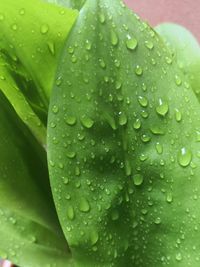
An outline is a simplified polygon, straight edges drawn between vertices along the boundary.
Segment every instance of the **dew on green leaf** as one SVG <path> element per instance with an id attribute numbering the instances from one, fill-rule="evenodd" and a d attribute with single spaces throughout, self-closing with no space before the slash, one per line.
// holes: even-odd
<path id="1" fill-rule="evenodd" d="M 117 45 L 119 41 L 118 36 L 114 30 L 111 30 L 111 43 L 114 47 L 115 46 Z"/>
<path id="2" fill-rule="evenodd" d="M 145 46 L 150 50 L 151 50 L 155 47 L 154 46 L 153 42 L 148 40 L 149 41 L 145 41 Z"/>
<path id="3" fill-rule="evenodd" d="M 74 208 L 71 206 L 70 205 L 67 209 L 67 215 L 68 219 L 73 220 L 75 217 Z"/>
<path id="4" fill-rule="evenodd" d="M 178 152 L 178 160 L 179 164 L 183 167 L 185 167 L 189 165 L 192 159 L 192 154 L 190 150 L 184 147 Z"/>
<path id="5" fill-rule="evenodd" d="M 161 224 L 161 218 L 159 217 L 157 217 L 154 221 L 155 224 L 157 225 Z"/>
<path id="6" fill-rule="evenodd" d="M 118 209 L 117 211 L 116 209 L 111 212 L 111 217 L 113 221 L 115 221 L 119 219 L 119 214 Z"/>
<path id="7" fill-rule="evenodd" d="M 138 100 L 139 104 L 143 107 L 147 107 L 148 105 L 148 99 L 146 97 L 140 96 L 139 95 Z"/>
<path id="8" fill-rule="evenodd" d="M 92 230 L 90 236 L 91 245 L 94 245 L 98 242 L 99 238 L 98 232 L 94 230 Z"/>
<path id="9" fill-rule="evenodd" d="M 163 152 L 163 147 L 158 141 L 156 144 L 156 150 L 158 154 L 162 154 Z"/>
<path id="10" fill-rule="evenodd" d="M 142 142 L 147 143 L 151 141 L 151 137 L 149 135 L 145 134 L 144 133 L 141 137 Z"/>
<path id="11" fill-rule="evenodd" d="M 90 205 L 87 199 L 85 198 L 81 198 L 80 201 L 79 206 L 79 210 L 82 212 L 89 212 L 90 210 Z"/>
<path id="12" fill-rule="evenodd" d="M 90 51 L 92 47 L 92 43 L 88 40 L 86 40 L 85 46 L 86 50 Z"/>
<path id="13" fill-rule="evenodd" d="M 42 26 L 41 24 L 40 30 L 41 34 L 47 34 L 49 30 L 49 26 L 47 24 L 43 24 Z"/>
<path id="14" fill-rule="evenodd" d="M 54 105 L 52 108 L 52 112 L 55 114 L 56 114 L 60 111 L 59 110 L 58 106 Z"/>
<path id="15" fill-rule="evenodd" d="M 138 118 L 137 118 L 134 123 L 133 125 L 134 129 L 138 130 L 139 129 L 141 128 L 141 120 Z"/>
<path id="16" fill-rule="evenodd" d="M 168 113 L 169 109 L 168 103 L 164 101 L 160 98 L 159 99 L 157 108 L 156 106 L 156 111 L 159 115 L 164 116 Z"/>
<path id="17" fill-rule="evenodd" d="M 137 48 L 138 44 L 138 43 L 137 39 L 132 37 L 129 35 L 127 36 L 126 45 L 129 50 L 135 50 Z"/>
<path id="18" fill-rule="evenodd" d="M 119 115 L 119 125 L 123 126 L 127 124 L 128 120 L 128 119 L 125 113 L 124 112 L 120 112 Z"/>
<path id="19" fill-rule="evenodd" d="M 133 181 L 136 186 L 139 186 L 143 183 L 144 179 L 142 175 L 140 174 L 136 174 L 134 175 L 133 176 Z"/>
<path id="20" fill-rule="evenodd" d="M 65 121 L 68 125 L 73 126 L 76 124 L 77 120 L 75 116 L 70 115 L 66 115 L 64 118 Z"/>
<path id="21" fill-rule="evenodd" d="M 143 74 L 143 70 L 141 66 L 137 65 L 135 69 L 135 72 L 137 76 L 141 76 Z"/>
<path id="22" fill-rule="evenodd" d="M 182 257 L 181 253 L 177 253 L 176 256 L 176 260 L 178 261 L 182 261 Z"/>
<path id="23" fill-rule="evenodd" d="M 182 120 L 182 116 L 181 112 L 177 109 L 175 109 L 175 117 L 177 122 L 180 122 Z"/>
<path id="24" fill-rule="evenodd" d="M 84 127 L 88 129 L 92 128 L 94 124 L 94 121 L 90 118 L 85 116 L 81 118 L 81 122 L 83 126 Z"/>
<path id="25" fill-rule="evenodd" d="M 166 196 L 166 200 L 168 203 L 172 203 L 173 199 L 173 197 L 172 192 L 167 192 Z"/>
<path id="26" fill-rule="evenodd" d="M 99 19 L 100 23 L 104 24 L 105 22 L 105 15 L 103 13 L 99 13 Z"/>

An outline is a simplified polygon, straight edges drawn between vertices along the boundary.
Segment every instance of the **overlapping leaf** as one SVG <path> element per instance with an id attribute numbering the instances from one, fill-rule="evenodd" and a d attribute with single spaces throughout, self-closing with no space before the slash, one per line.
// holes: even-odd
<path id="1" fill-rule="evenodd" d="M 1 194 L 0 201 L 0 257 L 7 258 L 11 260 L 22 267 L 49 266 L 69 266 L 70 256 L 67 244 L 60 228 L 49 188 L 48 173 L 46 163 L 46 156 L 42 148 L 27 129 L 25 125 L 22 123 L 4 95 L 0 92 L 0 136 L 1 140 L 0 145 L 0 190 Z"/>
<path id="2" fill-rule="evenodd" d="M 44 145 L 46 137 L 46 120 L 50 93 L 60 52 L 64 42 L 77 16 L 77 12 L 61 7 L 43 2 L 39 0 L 29 1 L 21 0 L 15 1 L 9 0 L 0 2 L 0 68 L 0 87 L 14 107 L 18 114 L 31 130 L 40 142 Z"/>
<path id="3" fill-rule="evenodd" d="M 48 138 L 49 167 L 55 202 L 64 232 L 72 251 L 76 266 L 85 267 L 111 266 L 128 267 L 136 266 L 149 267 L 169 266 L 174 267 L 199 266 L 200 255 L 199 240 L 200 171 L 199 156 L 200 142 L 200 118 L 199 103 L 173 58 L 161 39 L 151 28 L 128 10 L 120 1 L 98 0 L 99 1 L 87 0 L 81 11 L 77 22 L 66 43 L 57 75 L 62 78 L 62 83 L 54 87 L 49 115 Z"/>
<path id="4" fill-rule="evenodd" d="M 166 43 L 172 51 L 173 55 L 177 61 L 180 68 L 181 68 L 188 79 L 193 89 L 199 100 L 200 100 L 200 46 L 198 42 L 192 34 L 186 29 L 182 26 L 170 23 L 164 23 L 156 27 L 156 31 L 163 37 Z"/>

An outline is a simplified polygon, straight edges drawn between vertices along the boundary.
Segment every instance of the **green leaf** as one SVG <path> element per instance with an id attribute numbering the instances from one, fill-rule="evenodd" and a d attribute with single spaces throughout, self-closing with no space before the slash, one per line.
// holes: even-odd
<path id="1" fill-rule="evenodd" d="M 189 80 L 191 85 L 200 102 L 200 46 L 198 42 L 192 34 L 192 33 L 182 26 L 170 23 L 163 23 L 165 24 L 158 25 L 155 29 L 162 37 L 171 50 L 179 65 L 179 66 L 183 71 Z"/>
<path id="2" fill-rule="evenodd" d="M 61 230 L 49 188 L 49 183 L 45 152 L 23 123 L 18 117 L 14 110 L 4 95 L 0 91 L 0 190 L 1 194 L 0 203 L 0 257 L 9 259 L 22 267 L 51 266 L 71 266 L 70 259 L 71 258 L 67 243 Z"/>
<path id="3" fill-rule="evenodd" d="M 80 10 L 86 1 L 87 0 L 48 0 L 48 2 L 57 4 L 67 7 L 75 9 Z"/>
<path id="4" fill-rule="evenodd" d="M 49 100 L 52 84 L 54 79 L 57 66 L 58 58 L 64 42 L 77 16 L 77 12 L 72 10 L 46 3 L 39 0 L 30 0 L 32 1 L 20 0 L 17 1 L 9 0 L 0 2 L 0 68 L 1 75 L 0 78 L 0 87 L 11 103 L 20 117 L 31 130 L 40 142 L 45 145 L 46 133 L 46 123 Z"/>
<path id="5" fill-rule="evenodd" d="M 67 41 L 60 62 L 57 74 L 63 81 L 60 86 L 54 86 L 50 105 L 48 127 L 48 157 L 51 183 L 60 221 L 74 258 L 76 267 L 107 267 L 113 266 L 144 267 L 151 266 L 155 267 L 166 266 L 174 267 L 199 266 L 199 239 L 200 173 L 199 155 L 200 147 L 200 113 L 198 101 L 186 82 L 184 76 L 161 39 L 150 27 L 130 11 L 118 0 L 87 0 Z"/>

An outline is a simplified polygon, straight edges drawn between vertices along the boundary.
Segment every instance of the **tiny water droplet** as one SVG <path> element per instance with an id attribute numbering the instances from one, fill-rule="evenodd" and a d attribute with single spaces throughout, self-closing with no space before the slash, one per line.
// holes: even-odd
<path id="1" fill-rule="evenodd" d="M 113 30 L 111 30 L 111 43 L 114 47 L 115 46 L 118 44 L 119 40 L 117 35 L 115 31 Z"/>
<path id="2" fill-rule="evenodd" d="M 163 149 L 162 145 L 158 142 L 156 144 L 156 150 L 158 154 L 162 154 L 163 153 Z"/>
<path id="3" fill-rule="evenodd" d="M 4 14 L 0 13 L 0 21 L 3 21 L 5 19 Z"/>
<path id="4" fill-rule="evenodd" d="M 189 165 L 192 159 L 192 155 L 191 151 L 184 147 L 178 152 L 178 160 L 179 164 L 183 167 L 185 167 Z"/>
<path id="5" fill-rule="evenodd" d="M 157 217 L 154 221 L 155 224 L 157 225 L 161 224 L 161 218 L 159 217 Z"/>
<path id="6" fill-rule="evenodd" d="M 177 253 L 176 255 L 176 259 L 177 261 L 181 261 L 182 260 L 182 256 L 181 253 Z"/>
<path id="7" fill-rule="evenodd" d="M 149 135 L 145 134 L 144 133 L 141 137 L 142 142 L 147 143 L 151 141 L 151 137 Z"/>
<path id="8" fill-rule="evenodd" d="M 154 45 L 152 41 L 147 40 L 146 42 L 145 40 L 145 46 L 150 50 L 152 50 L 154 47 Z"/>
<path id="9" fill-rule="evenodd" d="M 55 104 L 52 108 L 52 112 L 55 114 L 57 114 L 59 111 L 59 109 Z"/>
<path id="10" fill-rule="evenodd" d="M 106 68 L 106 64 L 104 60 L 103 59 L 99 59 L 99 64 L 102 69 L 105 69 Z"/>
<path id="11" fill-rule="evenodd" d="M 183 83 L 182 82 L 181 78 L 177 75 L 176 74 L 175 79 L 176 85 L 179 86 Z"/>
<path id="12" fill-rule="evenodd" d="M 173 196 L 171 192 L 167 192 L 166 196 L 166 200 L 168 203 L 172 203 L 173 199 Z"/>
<path id="13" fill-rule="evenodd" d="M 19 12 L 19 14 L 23 16 L 25 13 L 25 9 L 23 8 L 21 8 Z"/>
<path id="14" fill-rule="evenodd" d="M 90 51 L 92 47 L 92 45 L 90 41 L 88 40 L 86 40 L 86 42 L 85 46 L 86 50 Z"/>
<path id="15" fill-rule="evenodd" d="M 143 74 L 143 70 L 141 66 L 137 65 L 135 69 L 135 72 L 137 76 L 141 76 Z"/>
<path id="16" fill-rule="evenodd" d="M 137 119 L 136 119 L 133 125 L 134 129 L 138 130 L 139 129 L 141 128 L 141 122 L 139 118 Z"/>
<path id="17" fill-rule="evenodd" d="M 105 22 L 105 15 L 102 13 L 99 14 L 99 19 L 100 23 L 104 24 Z"/>
<path id="18" fill-rule="evenodd" d="M 119 214 L 118 210 L 113 210 L 111 213 L 111 217 L 113 221 L 115 221 L 119 219 Z"/>
<path id="19" fill-rule="evenodd" d="M 69 206 L 67 209 L 67 217 L 71 220 L 73 220 L 75 216 L 74 209 L 72 206 Z"/>
<path id="20" fill-rule="evenodd" d="M 41 34 L 47 34 L 47 33 L 49 30 L 49 26 L 47 24 L 43 24 L 40 29 Z"/>
<path id="21" fill-rule="evenodd" d="M 125 113 L 124 112 L 120 112 L 119 115 L 119 125 L 123 126 L 127 124 L 128 120 L 128 119 Z"/>
<path id="22" fill-rule="evenodd" d="M 13 24 L 12 26 L 12 30 L 16 31 L 18 28 L 17 24 Z"/>
<path id="23" fill-rule="evenodd" d="M 177 109 L 175 109 L 175 117 L 177 122 L 180 122 L 182 120 L 182 116 L 181 112 Z"/>

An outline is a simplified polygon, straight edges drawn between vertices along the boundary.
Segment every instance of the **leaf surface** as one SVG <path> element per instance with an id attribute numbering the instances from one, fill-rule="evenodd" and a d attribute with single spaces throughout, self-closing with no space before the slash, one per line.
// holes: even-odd
<path id="1" fill-rule="evenodd" d="M 200 101 L 200 46 L 198 42 L 192 34 L 192 33 L 185 28 L 179 25 L 171 23 L 163 23 L 165 24 L 158 25 L 155 29 L 163 38 L 166 43 L 172 51 L 173 55 L 177 61 L 179 66 L 187 77 L 195 93 Z"/>
<path id="2" fill-rule="evenodd" d="M 56 76 L 62 77 L 62 84 L 54 86 L 49 113 L 48 130 L 48 157 L 50 172 L 50 178 L 56 206 L 63 230 L 72 252 L 76 267 L 125 267 L 154 267 L 167 266 L 174 267 L 199 266 L 200 253 L 199 240 L 200 173 L 199 155 L 200 145 L 200 115 L 199 104 L 173 57 L 158 34 L 123 5 L 120 1 L 98 0 L 99 1 L 87 0 L 66 43 Z"/>
<path id="3" fill-rule="evenodd" d="M 4 95 L 0 91 L 0 190 L 1 194 L 0 201 L 0 257 L 7 258 L 22 267 L 51 266 L 72 266 L 69 263 L 71 258 L 67 243 L 60 227 L 50 191 L 45 152 L 20 119 Z"/>
<path id="4" fill-rule="evenodd" d="M 9 0 L 0 2 L 0 69 L 1 73 L 0 80 L 0 88 L 7 97 L 21 118 L 42 144 L 46 144 L 46 120 L 50 94 L 57 66 L 58 58 L 64 42 L 77 16 L 77 12 L 72 10 L 43 2 L 39 0 L 26 1 L 22 0 L 15 1 Z M 61 82 L 58 79 L 57 83 Z"/>

